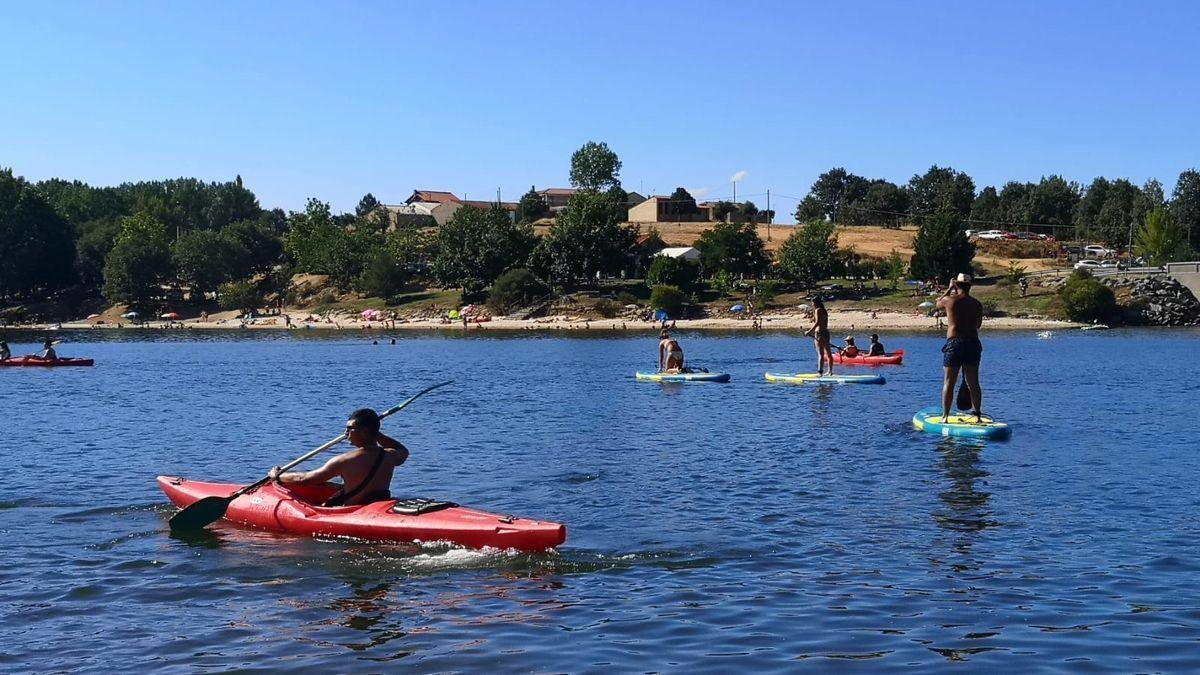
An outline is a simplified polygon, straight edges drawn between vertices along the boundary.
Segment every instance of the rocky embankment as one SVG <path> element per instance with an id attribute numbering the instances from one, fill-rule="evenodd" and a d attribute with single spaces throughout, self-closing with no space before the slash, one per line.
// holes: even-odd
<path id="1" fill-rule="evenodd" d="M 1164 276 L 1143 278 L 1106 278 L 1101 281 L 1118 292 L 1123 288 L 1129 292 L 1128 308 L 1136 311 L 1142 322 L 1149 325 L 1172 326 L 1200 326 L 1200 303 L 1188 288 L 1171 278 Z"/>

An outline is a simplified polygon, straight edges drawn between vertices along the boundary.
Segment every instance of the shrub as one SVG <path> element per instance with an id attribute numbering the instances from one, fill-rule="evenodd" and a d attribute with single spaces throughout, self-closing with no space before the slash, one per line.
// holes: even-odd
<path id="1" fill-rule="evenodd" d="M 666 285 L 674 286 L 686 292 L 693 291 L 698 281 L 700 271 L 698 265 L 680 258 L 673 258 L 666 256 L 656 256 L 647 274 L 646 284 L 651 287 Z"/>
<path id="2" fill-rule="evenodd" d="M 1071 320 L 1083 322 L 1106 321 L 1115 316 L 1117 309 L 1115 295 L 1111 289 L 1104 285 L 1085 270 L 1076 270 L 1058 292 L 1063 303 L 1064 311 Z"/>
<path id="3" fill-rule="evenodd" d="M 605 318 L 614 318 L 619 314 L 621 307 L 616 301 L 607 298 L 603 298 L 595 303 L 594 308 L 599 315 Z"/>
<path id="4" fill-rule="evenodd" d="M 714 290 L 722 294 L 727 294 L 734 288 L 734 279 L 732 274 L 727 270 L 720 270 L 713 279 L 711 285 Z"/>
<path id="5" fill-rule="evenodd" d="M 528 305 L 547 294 L 549 289 L 526 268 L 515 268 L 500 275 L 492 285 L 487 302 L 488 307 L 497 314 L 506 314 L 516 308 Z"/>
<path id="6" fill-rule="evenodd" d="M 999 310 L 998 305 L 995 300 L 989 298 L 981 300 L 981 303 L 984 317 L 994 317 L 1003 316 L 1003 312 Z"/>
<path id="7" fill-rule="evenodd" d="M 331 305 L 337 302 L 337 296 L 332 289 L 326 289 L 319 293 L 315 299 L 315 304 L 320 305 Z"/>
<path id="8" fill-rule="evenodd" d="M 230 282 L 220 285 L 218 290 L 219 306 L 224 309 L 231 310 L 252 310 L 258 308 L 261 304 L 261 295 L 256 285 L 247 280 Z"/>
<path id="9" fill-rule="evenodd" d="M 678 287 L 667 285 L 658 285 L 653 288 L 650 300 L 650 304 L 653 309 L 662 309 L 669 317 L 676 318 L 681 317 L 685 299 L 685 295 Z"/>
<path id="10" fill-rule="evenodd" d="M 408 275 L 391 253 L 384 249 L 379 249 L 371 255 L 364 270 L 358 279 L 358 288 L 368 295 L 386 299 L 394 297 L 402 291 Z"/>
<path id="11" fill-rule="evenodd" d="M 632 304 L 638 304 L 639 302 L 638 297 L 627 291 L 622 291 L 617 294 L 616 299 L 622 306 Z"/>
<path id="12" fill-rule="evenodd" d="M 757 301 L 761 307 L 765 307 L 778 295 L 779 281 L 771 279 L 764 279 L 756 282 L 753 287 Z"/>

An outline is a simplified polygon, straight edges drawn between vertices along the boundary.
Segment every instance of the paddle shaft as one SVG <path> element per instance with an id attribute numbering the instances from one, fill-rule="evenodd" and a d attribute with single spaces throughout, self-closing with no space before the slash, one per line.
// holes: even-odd
<path id="1" fill-rule="evenodd" d="M 291 469 L 309 459 L 336 446 L 347 438 L 347 434 L 344 432 L 337 437 L 314 449 L 281 467 L 281 473 Z M 429 387 L 412 396 L 400 404 L 391 408 L 379 415 L 380 420 L 398 412 L 421 396 L 433 390 L 452 383 L 452 381 L 446 381 Z M 230 495 L 228 499 L 231 501 L 237 497 L 257 489 L 272 479 L 268 476 L 242 488 Z"/>

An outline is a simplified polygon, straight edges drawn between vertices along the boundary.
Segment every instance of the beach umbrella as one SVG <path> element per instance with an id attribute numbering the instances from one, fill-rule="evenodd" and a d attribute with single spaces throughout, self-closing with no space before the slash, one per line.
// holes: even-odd
<path id="1" fill-rule="evenodd" d="M 174 320 L 179 318 L 179 314 L 174 312 L 169 312 L 161 315 L 160 314 L 160 318 L 165 319 L 169 319 Z"/>
<path id="2" fill-rule="evenodd" d="M 94 313 L 87 316 L 88 321 L 89 320 L 93 319 L 98 318 L 101 316 L 99 313 Z"/>
<path id="3" fill-rule="evenodd" d="M 669 318 L 667 313 L 664 310 L 660 309 L 656 311 L 654 316 L 656 321 L 665 321 Z"/>
<path id="4" fill-rule="evenodd" d="M 924 301 L 918 305 L 918 309 L 919 308 L 925 309 L 934 307 L 936 304 L 931 301 Z"/>
<path id="5" fill-rule="evenodd" d="M 449 318 L 452 320 L 457 320 L 460 318 L 460 314 L 458 310 L 453 309 L 449 311 Z"/>
<path id="6" fill-rule="evenodd" d="M 734 304 L 730 309 L 731 312 L 739 313 L 745 310 L 745 307 L 741 304 Z"/>

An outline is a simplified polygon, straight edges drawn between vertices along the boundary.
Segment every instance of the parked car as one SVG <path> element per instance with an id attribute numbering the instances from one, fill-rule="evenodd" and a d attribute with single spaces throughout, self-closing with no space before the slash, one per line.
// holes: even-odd
<path id="1" fill-rule="evenodd" d="M 1114 261 L 1108 260 L 1084 259 L 1074 264 L 1074 269 L 1082 269 L 1093 270 L 1105 268 L 1118 268 L 1118 263 Z"/>
<path id="2" fill-rule="evenodd" d="M 1086 256 L 1098 258 L 1107 258 L 1116 255 L 1117 251 L 1101 245 L 1089 245 L 1084 247 L 1083 254 Z"/>
<path id="3" fill-rule="evenodd" d="M 977 238 L 983 240 L 998 240 L 1005 239 L 1005 232 L 998 230 L 986 230 L 978 233 Z"/>

